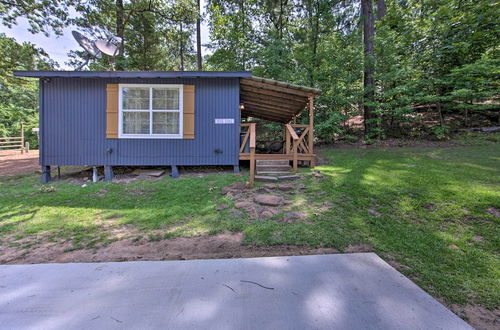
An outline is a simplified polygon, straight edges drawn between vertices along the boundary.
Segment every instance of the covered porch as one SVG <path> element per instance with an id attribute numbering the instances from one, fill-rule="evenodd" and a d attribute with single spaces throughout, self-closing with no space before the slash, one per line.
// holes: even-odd
<path id="1" fill-rule="evenodd" d="M 314 98 L 320 94 L 320 90 L 258 77 L 240 78 L 240 102 L 241 118 L 255 118 L 262 119 L 283 124 L 282 136 L 277 138 L 283 141 L 282 153 L 256 153 L 256 146 L 257 139 L 256 132 L 256 123 L 249 121 L 241 123 L 241 132 L 244 134 L 240 142 L 240 149 L 239 160 L 250 160 L 250 184 L 254 184 L 255 176 L 255 161 L 260 160 L 287 160 L 292 162 L 293 171 L 297 171 L 299 161 L 306 161 L 310 167 L 315 167 L 314 140 Z M 304 110 L 308 110 L 309 124 L 297 124 L 297 118 Z"/>

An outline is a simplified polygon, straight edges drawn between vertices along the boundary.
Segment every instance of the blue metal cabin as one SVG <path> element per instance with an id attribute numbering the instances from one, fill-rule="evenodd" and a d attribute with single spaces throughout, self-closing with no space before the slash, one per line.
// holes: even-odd
<path id="1" fill-rule="evenodd" d="M 172 176 L 178 176 L 177 165 L 233 165 L 236 172 L 240 160 L 250 160 L 250 182 L 253 183 L 255 160 L 276 160 L 293 161 L 293 169 L 297 169 L 298 161 L 305 161 L 314 167 L 314 97 L 320 94 L 320 90 L 252 76 L 250 72 L 151 72 L 49 71 L 15 71 L 17 77 L 32 77 L 40 79 L 40 163 L 42 167 L 42 182 L 50 181 L 50 166 L 71 165 L 85 165 L 104 166 L 106 180 L 112 180 L 112 166 L 172 166 Z M 255 154 L 255 123 L 240 123 L 241 117 L 265 119 L 285 124 L 283 154 Z M 296 124 L 296 118 L 306 108 L 309 112 L 308 124 Z M 244 141 L 240 146 L 241 127 L 245 128 Z"/>
<path id="2" fill-rule="evenodd" d="M 238 166 L 239 159 L 240 109 L 240 91 L 239 78 L 252 76 L 250 72 L 75 72 L 50 71 L 19 72 L 14 73 L 19 76 L 40 78 L 40 165 L 45 168 L 52 165 L 127 165 L 131 166 L 144 165 L 165 165 L 169 166 L 190 165 L 229 165 Z M 194 85 L 194 138 L 129 138 L 125 137 L 106 138 L 106 114 L 107 84 L 170 85 Z M 216 119 L 223 119 L 231 123 L 216 124 Z"/>

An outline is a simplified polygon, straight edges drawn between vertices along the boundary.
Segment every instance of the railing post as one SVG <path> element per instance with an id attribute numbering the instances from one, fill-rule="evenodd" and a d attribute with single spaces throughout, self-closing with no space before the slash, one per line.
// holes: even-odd
<path id="1" fill-rule="evenodd" d="M 285 153 L 288 154 L 290 153 L 290 134 L 286 126 L 285 127 Z"/>
<path id="2" fill-rule="evenodd" d="M 293 142 L 293 171 L 296 172 L 297 172 L 298 166 L 298 140 L 294 139 Z"/>
<path id="3" fill-rule="evenodd" d="M 24 124 L 25 123 L 21 122 L 21 129 L 20 127 L 21 131 L 21 154 L 25 153 L 24 152 Z"/>
<path id="4" fill-rule="evenodd" d="M 250 134 L 250 138 L 249 136 L 250 142 L 249 141 L 250 153 L 250 175 L 249 180 L 250 186 L 254 186 L 255 172 L 255 156 L 256 138 L 256 134 L 255 123 L 252 123 L 250 127 L 249 126 Z"/>

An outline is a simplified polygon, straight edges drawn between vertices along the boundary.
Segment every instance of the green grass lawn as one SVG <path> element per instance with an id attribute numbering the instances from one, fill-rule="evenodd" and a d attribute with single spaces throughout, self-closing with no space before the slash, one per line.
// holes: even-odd
<path id="1" fill-rule="evenodd" d="M 182 177 L 176 180 L 166 177 L 157 181 L 138 181 L 128 184 L 103 183 L 91 184 L 84 188 L 62 181 L 40 186 L 37 175 L 0 179 L 0 245 L 19 245 L 20 249 L 28 249 L 43 241 L 72 242 L 73 249 L 98 247 L 113 241 L 112 228 L 122 226 L 135 229 L 132 234 L 154 240 L 176 237 L 218 233 L 226 230 L 244 232 L 244 244 L 306 244 L 311 246 L 334 247 L 342 251 L 351 245 L 368 244 L 384 259 L 400 265 L 399 270 L 408 275 L 432 295 L 445 299 L 448 303 L 477 304 L 490 308 L 499 308 L 500 302 L 499 218 L 493 215 L 494 210 L 500 210 L 500 143 L 497 135 L 488 138 L 498 142 L 466 141 L 469 145 L 450 148 L 420 148 L 333 150 L 324 153 L 327 163 L 317 167 L 325 178 L 314 178 L 305 168 L 303 182 L 307 188 L 291 196 L 294 209 L 308 213 L 308 220 L 289 223 L 276 221 L 278 216 L 267 220 L 250 220 L 233 214 L 230 208 L 220 211 L 214 208 L 221 203 L 233 205 L 233 200 L 221 194 L 221 188 L 246 178 L 230 175 L 210 175 L 206 177 Z M 25 238 L 32 238 L 27 246 Z"/>

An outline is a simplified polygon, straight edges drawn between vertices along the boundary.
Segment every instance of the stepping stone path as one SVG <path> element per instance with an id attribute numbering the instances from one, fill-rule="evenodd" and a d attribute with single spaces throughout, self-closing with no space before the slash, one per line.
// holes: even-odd
<path id="1" fill-rule="evenodd" d="M 287 183 L 269 183 L 257 188 L 251 189 L 243 182 L 236 182 L 221 189 L 221 194 L 230 198 L 234 203 L 234 207 L 228 210 L 232 217 L 241 218 L 248 217 L 249 221 L 260 220 L 276 217 L 275 221 L 290 223 L 304 221 L 308 218 L 307 212 L 295 211 L 291 200 L 287 197 L 295 194 L 300 190 L 306 189 L 306 186 L 302 183 L 291 184 Z M 230 207 L 225 203 L 216 206 L 216 210 L 221 211 Z M 280 219 L 278 219 L 278 214 L 282 214 Z"/>
<path id="2" fill-rule="evenodd" d="M 259 204 L 263 205 L 274 206 L 279 206 L 283 204 L 283 199 L 282 197 L 268 194 L 262 194 L 254 197 L 254 201 Z"/>
<path id="3" fill-rule="evenodd" d="M 228 208 L 229 206 L 227 204 L 223 203 L 223 204 L 218 205 L 214 208 L 218 211 L 221 211 Z"/>
<path id="4" fill-rule="evenodd" d="M 282 191 L 289 191 L 294 190 L 295 187 L 293 185 L 289 184 L 280 184 L 279 186 L 278 184 L 278 189 Z"/>
<path id="5" fill-rule="evenodd" d="M 376 217 L 381 217 L 382 215 L 381 213 L 371 208 L 368 208 L 367 211 L 371 214 Z"/>

